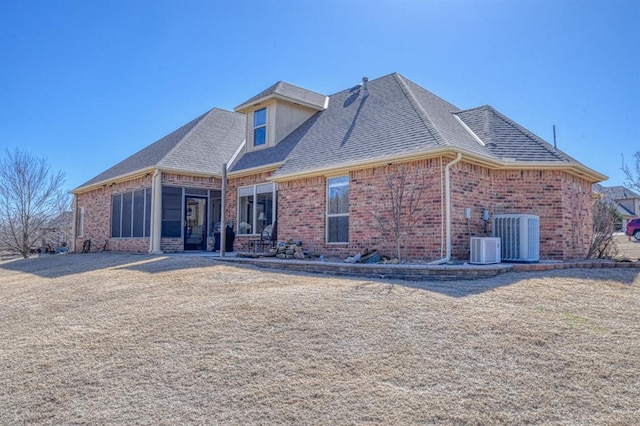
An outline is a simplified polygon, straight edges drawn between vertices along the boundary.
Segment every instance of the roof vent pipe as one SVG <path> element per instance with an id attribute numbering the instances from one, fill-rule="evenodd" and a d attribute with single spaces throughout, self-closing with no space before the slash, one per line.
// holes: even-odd
<path id="1" fill-rule="evenodd" d="M 363 77 L 362 80 L 362 91 L 363 97 L 367 97 L 369 95 L 368 86 L 368 77 Z"/>

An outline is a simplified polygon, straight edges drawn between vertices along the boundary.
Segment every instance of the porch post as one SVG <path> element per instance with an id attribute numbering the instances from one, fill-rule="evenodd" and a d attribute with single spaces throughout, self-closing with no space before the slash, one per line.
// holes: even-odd
<path id="1" fill-rule="evenodd" d="M 151 228 L 150 245 L 149 254 L 162 254 L 160 243 L 161 241 L 162 208 L 162 182 L 160 170 L 156 169 L 153 176 L 152 183 Z"/>
<path id="2" fill-rule="evenodd" d="M 221 200 L 221 215 L 220 244 L 220 256 L 225 258 L 226 252 L 226 219 L 225 214 L 226 204 L 225 200 L 226 200 L 227 174 L 227 163 L 224 163 L 222 167 L 222 177 Z"/>

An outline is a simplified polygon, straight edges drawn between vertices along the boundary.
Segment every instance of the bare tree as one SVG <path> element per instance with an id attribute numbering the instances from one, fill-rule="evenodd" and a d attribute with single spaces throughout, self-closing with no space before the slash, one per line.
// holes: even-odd
<path id="1" fill-rule="evenodd" d="M 626 183 L 628 187 L 635 190 L 640 191 L 640 151 L 637 151 L 633 156 L 634 160 L 633 164 L 630 168 L 626 163 L 623 163 L 622 169 L 625 175 L 626 179 Z"/>
<path id="2" fill-rule="evenodd" d="M 618 254 L 616 242 L 614 238 L 614 233 L 619 229 L 621 217 L 613 203 L 605 198 L 599 198 L 594 201 L 593 212 L 593 235 L 587 258 L 596 258 L 600 259 L 607 258 L 613 258 Z"/>
<path id="3" fill-rule="evenodd" d="M 369 211 L 373 216 L 382 235 L 392 237 L 395 243 L 395 254 L 398 260 L 402 259 L 401 253 L 403 246 L 403 239 L 425 214 L 426 206 L 424 201 L 427 185 L 427 176 L 423 167 L 410 167 L 405 163 L 399 164 L 395 163 L 386 165 L 382 170 L 382 183 L 383 189 L 381 198 L 375 208 Z"/>
<path id="4" fill-rule="evenodd" d="M 68 197 L 61 189 L 65 181 L 64 174 L 60 171 L 53 173 L 45 158 L 38 158 L 16 149 L 13 153 L 7 151 L 6 158 L 0 160 L 0 243 L 4 248 L 18 252 L 24 257 L 28 257 L 31 249 L 42 240 L 44 226 L 51 218 L 60 213 L 59 209 L 63 198 Z"/>

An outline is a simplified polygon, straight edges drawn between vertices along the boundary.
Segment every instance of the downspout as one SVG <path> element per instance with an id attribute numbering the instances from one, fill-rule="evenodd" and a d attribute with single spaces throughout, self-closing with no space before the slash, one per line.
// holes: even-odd
<path id="1" fill-rule="evenodd" d="M 149 254 L 161 254 L 161 236 L 162 210 L 162 188 L 161 173 L 159 169 L 156 169 L 152 178 L 152 191 L 151 222 L 150 226 L 151 232 L 149 246 Z"/>
<path id="2" fill-rule="evenodd" d="M 445 167 L 445 196 L 446 222 L 445 226 L 446 240 L 446 257 L 429 263 L 437 265 L 446 263 L 450 260 L 452 248 L 451 247 L 451 205 L 450 182 L 450 168 L 462 159 L 462 154 L 458 151 L 456 158 L 450 162 Z"/>

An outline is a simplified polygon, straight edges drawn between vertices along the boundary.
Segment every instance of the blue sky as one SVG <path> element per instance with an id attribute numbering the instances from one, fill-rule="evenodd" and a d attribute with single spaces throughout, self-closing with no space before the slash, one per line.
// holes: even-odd
<path id="1" fill-rule="evenodd" d="M 64 170 L 70 190 L 215 106 L 230 110 L 280 79 L 328 95 L 353 86 L 364 76 L 373 79 L 396 71 L 462 109 L 489 104 L 553 144 L 552 126 L 556 124 L 558 147 L 581 162 L 610 177 L 606 185 L 622 185 L 621 154 L 627 159 L 640 148 L 640 2 L 633 0 L 480 0 L 341 0 L 305 1 L 103 0 L 0 0 L 0 149 L 21 149 L 47 158 L 53 168 Z"/>

